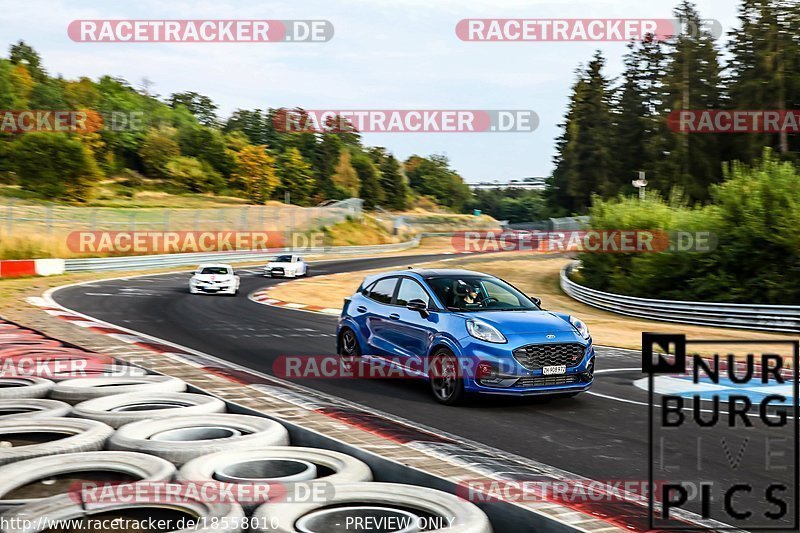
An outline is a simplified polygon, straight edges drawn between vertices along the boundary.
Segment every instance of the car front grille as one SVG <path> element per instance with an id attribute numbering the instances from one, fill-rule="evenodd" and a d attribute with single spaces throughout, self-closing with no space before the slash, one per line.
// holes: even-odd
<path id="1" fill-rule="evenodd" d="M 583 358 L 586 349 L 583 345 L 575 343 L 564 343 L 560 344 L 534 344 L 523 346 L 514 350 L 513 354 L 516 360 L 525 368 L 529 370 L 535 370 L 540 369 L 545 366 L 557 366 L 564 365 L 568 367 L 574 366 L 580 363 Z"/>
<path id="2" fill-rule="evenodd" d="M 545 386 L 568 385 L 577 383 L 579 380 L 579 376 L 575 374 L 570 375 L 551 376 L 533 377 L 525 377 L 521 378 L 515 383 L 514 387 L 536 387 Z"/>

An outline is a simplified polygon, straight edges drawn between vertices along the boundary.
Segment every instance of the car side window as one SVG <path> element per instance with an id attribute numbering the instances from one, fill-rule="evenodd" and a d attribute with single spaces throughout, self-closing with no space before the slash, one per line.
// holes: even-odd
<path id="1" fill-rule="evenodd" d="M 489 297 L 495 299 L 499 302 L 515 306 L 520 305 L 520 300 L 508 291 L 503 289 L 489 280 L 484 280 L 483 287 Z"/>
<path id="2" fill-rule="evenodd" d="M 380 303 L 390 304 L 392 299 L 397 282 L 397 278 L 386 278 L 377 281 L 368 291 L 367 296 L 372 299 Z"/>
<path id="3" fill-rule="evenodd" d="M 429 304 L 430 299 L 424 288 L 417 282 L 409 278 L 402 278 L 396 301 L 396 304 L 400 306 L 406 306 L 410 300 L 417 299 L 424 301 L 426 305 Z"/>

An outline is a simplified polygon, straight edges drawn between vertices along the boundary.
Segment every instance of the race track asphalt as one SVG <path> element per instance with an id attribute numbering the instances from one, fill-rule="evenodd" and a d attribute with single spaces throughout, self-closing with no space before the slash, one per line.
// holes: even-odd
<path id="1" fill-rule="evenodd" d="M 302 385 L 347 400 L 589 478 L 599 480 L 647 480 L 648 468 L 648 413 L 646 393 L 631 383 L 642 377 L 640 352 L 599 347 L 596 382 L 591 392 L 574 398 L 552 400 L 481 397 L 462 407 L 446 407 L 434 402 L 425 383 L 408 380 L 350 379 L 298 380 Z M 187 294 L 189 273 L 143 276 L 78 285 L 56 291 L 52 297 L 62 306 L 104 321 L 192 348 L 267 374 L 273 374 L 273 362 L 282 355 L 334 355 L 336 317 L 261 305 L 246 298 L 249 293 L 283 281 L 265 278 L 253 269 L 241 268 L 241 293 L 236 297 Z M 722 484 L 745 478 L 757 488 L 779 479 L 790 487 L 784 498 L 796 505 L 792 468 L 768 471 L 765 465 L 767 431 L 757 427 L 738 433 L 749 441 L 743 451 L 741 442 L 722 440 L 730 433 L 712 428 L 701 434 L 716 453 L 705 453 L 702 459 L 702 478 Z M 450 255 L 419 255 L 415 256 L 345 259 L 311 264 L 310 276 L 377 268 L 403 267 L 414 263 L 454 257 Z M 692 445 L 692 437 L 683 433 L 668 444 L 674 468 L 685 468 L 688 476 L 695 471 L 696 457 L 681 447 Z M 742 456 L 734 471 L 731 457 Z M 789 459 L 798 452 L 789 443 Z M 761 493 L 750 502 L 763 501 Z M 752 500 L 742 496 L 738 501 L 747 502 Z"/>

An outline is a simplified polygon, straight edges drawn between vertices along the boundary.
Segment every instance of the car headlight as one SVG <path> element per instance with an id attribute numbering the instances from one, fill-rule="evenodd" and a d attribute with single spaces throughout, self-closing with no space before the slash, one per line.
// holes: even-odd
<path id="1" fill-rule="evenodd" d="M 506 343 L 507 339 L 499 332 L 499 330 L 487 323 L 476 319 L 471 319 L 466 321 L 466 327 L 469 334 L 475 338 L 488 342 L 495 343 Z"/>
<path id="2" fill-rule="evenodd" d="M 580 334 L 583 339 L 588 340 L 590 337 L 588 326 L 584 322 L 577 318 L 573 316 L 569 316 L 569 321 L 576 331 Z"/>

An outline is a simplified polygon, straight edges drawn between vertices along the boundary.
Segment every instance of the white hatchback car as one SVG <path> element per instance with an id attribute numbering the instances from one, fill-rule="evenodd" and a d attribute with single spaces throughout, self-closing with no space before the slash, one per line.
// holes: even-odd
<path id="1" fill-rule="evenodd" d="M 307 275 L 308 271 L 307 264 L 300 255 L 282 255 L 277 257 L 266 265 L 264 269 L 264 276 L 274 277 L 278 276 L 283 277 L 295 277 Z"/>
<path id="2" fill-rule="evenodd" d="M 240 278 L 236 275 L 232 266 L 227 264 L 201 264 L 196 270 L 190 280 L 189 285 L 189 290 L 190 294 L 206 293 L 235 295 L 239 292 Z"/>

